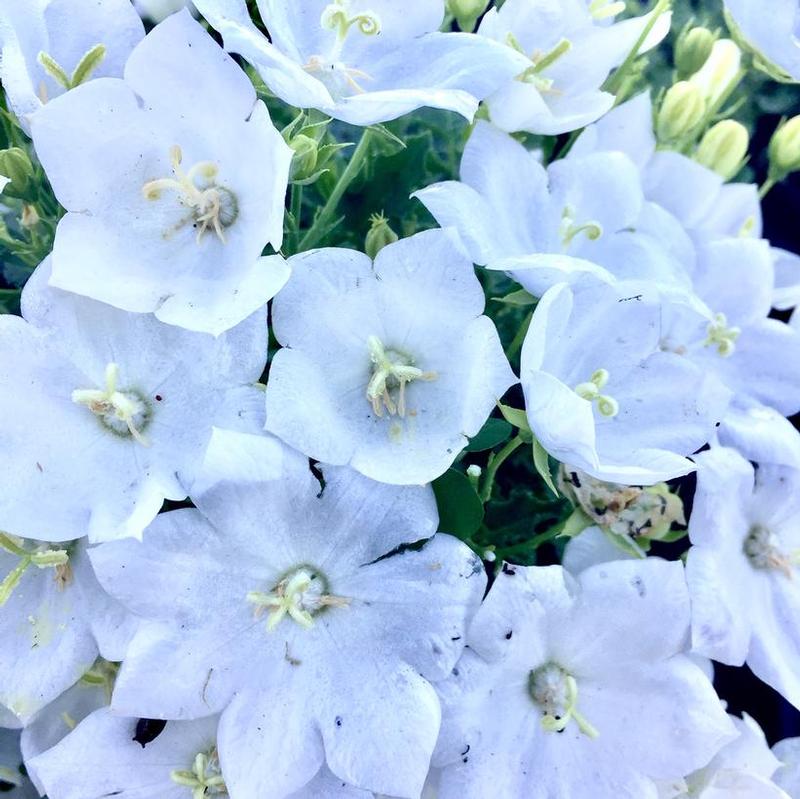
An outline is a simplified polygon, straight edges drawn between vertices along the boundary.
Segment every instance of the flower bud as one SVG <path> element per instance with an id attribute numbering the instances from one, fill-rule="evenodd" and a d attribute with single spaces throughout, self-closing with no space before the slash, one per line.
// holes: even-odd
<path id="1" fill-rule="evenodd" d="M 737 44 L 731 39 L 721 39 L 714 42 L 709 56 L 699 71 L 690 77 L 690 82 L 697 86 L 709 106 L 716 106 L 740 80 L 741 51 Z"/>
<path id="2" fill-rule="evenodd" d="M 733 120 L 724 120 L 716 124 L 705 133 L 694 156 L 695 160 L 704 166 L 716 172 L 727 181 L 735 176 L 742 166 L 748 151 L 749 137 L 747 129 L 740 123 Z"/>
<path id="3" fill-rule="evenodd" d="M 663 142 L 676 141 L 691 135 L 703 119 L 706 109 L 706 105 L 700 90 L 694 85 L 687 81 L 682 81 L 673 85 L 667 92 L 663 100 L 657 116 L 656 129 L 658 139 Z"/>
<path id="4" fill-rule="evenodd" d="M 24 228 L 29 229 L 33 228 L 40 222 L 40 218 L 35 206 L 26 203 L 23 207 L 20 219 L 20 223 Z"/>
<path id="5" fill-rule="evenodd" d="M 373 260 L 380 250 L 384 247 L 397 241 L 399 237 L 390 227 L 386 218 L 382 214 L 375 214 L 370 217 L 371 226 L 365 238 L 365 252 Z"/>
<path id="6" fill-rule="evenodd" d="M 10 183 L 6 186 L 5 191 L 8 195 L 20 198 L 27 197 L 32 187 L 34 168 L 27 153 L 22 148 L 14 147 L 0 151 L 0 174 L 9 179 Z"/>
<path id="7" fill-rule="evenodd" d="M 691 27 L 687 26 L 680 34 L 675 45 L 674 58 L 679 78 L 687 78 L 700 70 L 709 58 L 717 36 L 705 27 Z"/>
<path id="8" fill-rule="evenodd" d="M 770 164 L 770 174 L 774 175 L 777 179 L 781 179 L 790 173 L 800 170 L 800 116 L 795 116 L 780 125 L 771 138 L 768 149 Z"/>
<path id="9" fill-rule="evenodd" d="M 490 0 L 447 0 L 447 9 L 449 13 L 456 17 L 459 26 L 463 31 L 470 32 L 474 30 L 477 20 L 489 5 Z"/>
<path id="10" fill-rule="evenodd" d="M 291 167 L 290 181 L 301 181 L 310 178 L 314 173 L 317 165 L 318 155 L 318 142 L 313 138 L 304 134 L 297 134 L 287 142 L 294 152 Z"/>

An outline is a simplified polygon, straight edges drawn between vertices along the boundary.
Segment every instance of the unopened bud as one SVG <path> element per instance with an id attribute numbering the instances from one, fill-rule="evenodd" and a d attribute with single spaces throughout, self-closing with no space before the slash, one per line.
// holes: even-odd
<path id="1" fill-rule="evenodd" d="M 383 247 L 398 241 L 398 236 L 390 227 L 386 218 L 382 214 L 375 214 L 370 217 L 371 226 L 365 238 L 365 252 L 373 260 Z"/>
<path id="2" fill-rule="evenodd" d="M 777 179 L 781 179 L 790 173 L 800 170 L 800 116 L 795 116 L 780 125 L 771 138 L 769 146 L 770 174 Z"/>
<path id="3" fill-rule="evenodd" d="M 678 76 L 682 78 L 688 78 L 700 70 L 709 58 L 717 36 L 705 27 L 691 27 L 687 26 L 680 34 L 675 45 L 674 58 Z"/>
<path id="4" fill-rule="evenodd" d="M 733 88 L 740 78 L 741 51 L 737 44 L 731 39 L 721 39 L 714 42 L 710 54 L 700 70 L 690 77 L 690 81 L 699 88 L 708 105 L 713 106 L 719 103 L 726 94 Z"/>
<path id="5" fill-rule="evenodd" d="M 456 17 L 459 26 L 462 31 L 473 32 L 478 19 L 488 7 L 490 0 L 447 0 L 447 9 L 449 13 Z"/>
<path id="6" fill-rule="evenodd" d="M 297 134 L 287 142 L 294 152 L 291 167 L 291 181 L 300 181 L 305 180 L 313 175 L 316 169 L 318 157 L 318 142 L 313 138 L 304 134 Z"/>
<path id="7" fill-rule="evenodd" d="M 705 133 L 694 156 L 695 160 L 704 166 L 718 173 L 723 179 L 728 180 L 735 176 L 743 165 L 747 154 L 749 143 L 749 135 L 747 129 L 740 123 L 733 120 L 724 120 L 716 124 Z"/>
<path id="8" fill-rule="evenodd" d="M 23 207 L 20 220 L 20 224 L 26 229 L 30 229 L 36 226 L 40 221 L 39 215 L 35 207 L 30 204 L 25 204 Z"/>
<path id="9" fill-rule="evenodd" d="M 5 189 L 6 194 L 19 198 L 26 198 L 32 188 L 34 169 L 28 154 L 22 148 L 14 147 L 0 151 L 0 174 L 10 180 Z"/>
<path id="10" fill-rule="evenodd" d="M 665 95 L 657 116 L 656 129 L 658 139 L 663 142 L 677 141 L 691 135 L 703 119 L 706 109 L 706 104 L 700 90 L 693 84 L 687 81 L 682 81 L 673 85 Z"/>

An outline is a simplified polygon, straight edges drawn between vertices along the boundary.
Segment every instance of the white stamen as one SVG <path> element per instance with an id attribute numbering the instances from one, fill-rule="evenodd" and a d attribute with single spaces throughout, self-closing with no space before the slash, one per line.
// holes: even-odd
<path id="1" fill-rule="evenodd" d="M 124 392 L 117 389 L 119 369 L 116 363 L 108 363 L 105 372 L 106 390 L 94 389 L 77 389 L 72 392 L 71 398 L 74 403 L 84 405 L 101 420 L 105 427 L 118 435 L 129 435 L 142 446 L 149 446 L 149 441 L 143 436 L 142 429 L 149 420 L 150 411 L 142 397 L 133 391 Z"/>

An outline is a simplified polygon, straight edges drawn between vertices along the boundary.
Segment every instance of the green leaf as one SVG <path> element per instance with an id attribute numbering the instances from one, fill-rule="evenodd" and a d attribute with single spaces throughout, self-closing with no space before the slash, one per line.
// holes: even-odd
<path id="1" fill-rule="evenodd" d="M 373 133 L 377 134 L 373 139 L 373 146 L 381 153 L 386 156 L 394 155 L 407 148 L 405 142 L 383 125 L 379 124 L 375 124 L 369 127 Z"/>
<path id="2" fill-rule="evenodd" d="M 538 440 L 534 438 L 533 443 L 533 459 L 535 468 L 544 481 L 547 486 L 555 496 L 560 495 L 554 484 L 549 464 L 549 456 L 547 452 Z"/>
<path id="3" fill-rule="evenodd" d="M 498 407 L 506 420 L 515 427 L 521 430 L 531 432 L 526 413 L 523 409 L 517 409 L 510 406 L 498 403 Z"/>
<path id="4" fill-rule="evenodd" d="M 492 301 L 518 307 L 526 307 L 535 306 L 538 300 L 527 291 L 523 289 L 519 289 L 508 294 L 503 297 L 498 297 L 492 298 Z"/>
<path id="5" fill-rule="evenodd" d="M 440 516 L 439 531 L 450 533 L 463 540 L 470 538 L 481 526 L 484 515 L 483 503 L 465 474 L 452 467 L 432 483 Z"/>
<path id="6" fill-rule="evenodd" d="M 478 452 L 491 449 L 509 439 L 513 430 L 513 426 L 503 419 L 489 418 L 481 429 L 469 442 L 465 449 L 467 452 Z"/>
<path id="7" fill-rule="evenodd" d="M 559 535 L 563 537 L 567 537 L 571 538 L 576 536 L 595 523 L 580 507 L 576 507 L 567 519 L 563 522 L 563 527 Z"/>

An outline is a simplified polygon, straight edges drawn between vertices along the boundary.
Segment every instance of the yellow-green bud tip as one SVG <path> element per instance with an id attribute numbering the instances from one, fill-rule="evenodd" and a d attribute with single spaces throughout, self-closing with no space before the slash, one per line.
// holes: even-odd
<path id="1" fill-rule="evenodd" d="M 733 178 L 740 170 L 745 160 L 749 144 L 749 135 L 747 129 L 740 123 L 733 120 L 723 120 L 708 130 L 703 137 L 694 156 L 696 161 L 717 173 L 726 180 Z"/>
<path id="2" fill-rule="evenodd" d="M 770 170 L 776 178 L 781 179 L 790 173 L 800 170 L 800 116 L 795 116 L 780 125 L 773 135 L 769 145 Z"/>
<path id="3" fill-rule="evenodd" d="M 687 81 L 680 81 L 672 86 L 667 92 L 663 100 L 656 119 L 656 132 L 660 142 L 674 142 L 691 136 L 702 120 L 706 111 L 706 104 L 701 91 L 697 86 Z"/>
<path id="4" fill-rule="evenodd" d="M 687 26 L 678 37 L 675 47 L 674 56 L 676 68 L 679 78 L 687 78 L 699 71 L 707 61 L 717 36 L 705 27 L 691 27 Z"/>

